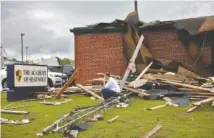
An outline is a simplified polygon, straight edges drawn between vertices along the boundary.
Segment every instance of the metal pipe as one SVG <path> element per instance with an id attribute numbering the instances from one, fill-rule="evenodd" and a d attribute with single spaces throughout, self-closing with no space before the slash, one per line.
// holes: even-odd
<path id="1" fill-rule="evenodd" d="M 21 52 L 22 62 L 23 64 L 23 36 L 26 34 L 22 33 L 21 34 Z"/>
<path id="2" fill-rule="evenodd" d="M 65 127 L 72 124 L 73 123 L 87 116 L 88 115 L 89 115 L 101 109 L 114 102 L 118 100 L 118 98 L 111 101 L 112 102 L 107 103 L 102 106 L 99 107 L 94 110 L 91 111 L 87 113 L 82 116 L 79 117 L 74 120 L 71 121 L 64 125 L 53 130 L 53 132 L 57 132 L 64 128 Z"/>

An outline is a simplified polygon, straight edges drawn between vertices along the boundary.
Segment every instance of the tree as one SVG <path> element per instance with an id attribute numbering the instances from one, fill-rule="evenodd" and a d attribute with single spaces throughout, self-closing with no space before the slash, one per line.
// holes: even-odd
<path id="1" fill-rule="evenodd" d="M 61 66 L 68 65 L 66 64 L 70 65 L 73 61 L 71 59 L 67 58 L 62 58 L 64 59 L 59 58 L 60 64 Z"/>

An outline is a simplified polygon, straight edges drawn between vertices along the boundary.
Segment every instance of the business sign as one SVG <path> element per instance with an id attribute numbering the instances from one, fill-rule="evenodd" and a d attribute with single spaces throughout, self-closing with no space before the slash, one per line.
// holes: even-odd
<path id="1" fill-rule="evenodd" d="M 48 71 L 47 66 L 42 66 L 24 65 L 14 65 L 14 86 L 17 87 L 35 87 L 40 86 L 38 87 L 43 87 L 47 86 L 48 82 L 48 77 L 47 79 L 48 73 Z"/>

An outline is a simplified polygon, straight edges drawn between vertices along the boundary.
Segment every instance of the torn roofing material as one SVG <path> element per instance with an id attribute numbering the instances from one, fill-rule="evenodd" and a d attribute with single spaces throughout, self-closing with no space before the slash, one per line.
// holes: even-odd
<path id="1" fill-rule="evenodd" d="M 159 21 L 159 20 L 147 23 L 138 20 L 136 12 L 131 12 L 127 17 L 125 20 L 126 21 L 116 19 L 116 20 L 110 23 L 99 23 L 91 25 L 89 25 L 86 27 L 81 27 L 70 29 L 70 32 L 72 32 L 75 34 L 93 33 L 97 33 L 102 32 L 102 33 L 115 32 L 124 32 L 126 23 L 130 23 L 139 27 L 139 29 L 150 29 L 158 27 L 163 27 L 167 26 L 174 27 L 177 29 L 182 30 L 182 29 L 187 30 L 190 35 L 195 35 L 204 32 L 210 31 L 214 31 L 214 16 L 207 16 L 195 18 L 182 19 L 169 21 Z"/>
<path id="2" fill-rule="evenodd" d="M 190 35 L 195 35 L 203 32 L 210 31 L 214 31 L 214 16 L 204 16 L 206 17 L 191 18 L 187 19 L 183 19 L 171 21 L 158 21 L 147 23 L 139 27 L 139 28 L 144 29 L 156 27 L 162 27 L 168 25 L 177 29 L 182 30 L 182 29 L 187 30 Z"/>
<path id="3" fill-rule="evenodd" d="M 76 35 L 87 34 L 102 33 L 107 33 L 120 32 L 125 33 L 125 22 L 121 20 L 116 20 L 110 23 L 102 23 L 102 22 L 100 23 L 89 25 L 86 27 L 79 27 L 71 29 L 70 28 L 70 32 L 72 32 Z"/>

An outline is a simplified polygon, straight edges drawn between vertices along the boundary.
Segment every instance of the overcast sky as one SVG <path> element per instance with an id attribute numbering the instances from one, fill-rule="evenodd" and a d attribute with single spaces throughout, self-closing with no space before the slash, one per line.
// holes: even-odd
<path id="1" fill-rule="evenodd" d="M 24 40 L 24 46 L 29 46 L 28 55 L 28 59 L 43 58 L 54 56 L 74 58 L 74 38 L 73 34 L 69 32 L 69 29 L 76 27 L 80 27 L 91 24 L 101 22 L 110 22 L 116 19 L 125 19 L 129 12 L 134 11 L 134 2 L 130 1 L 120 1 L 118 2 L 114 1 L 98 2 L 100 1 L 91 2 L 87 1 L 87 2 L 80 1 L 80 2 L 71 1 L 63 2 L 29 2 L 25 1 L 21 2 L 9 2 L 5 1 L 1 3 L 1 43 L 6 50 L 7 54 L 11 58 L 21 59 L 20 40 L 20 32 L 25 33 Z M 158 20 L 172 20 L 193 17 L 214 15 L 214 2 L 160 2 L 151 2 L 139 1 L 138 4 L 139 15 L 141 20 L 146 22 Z"/>

